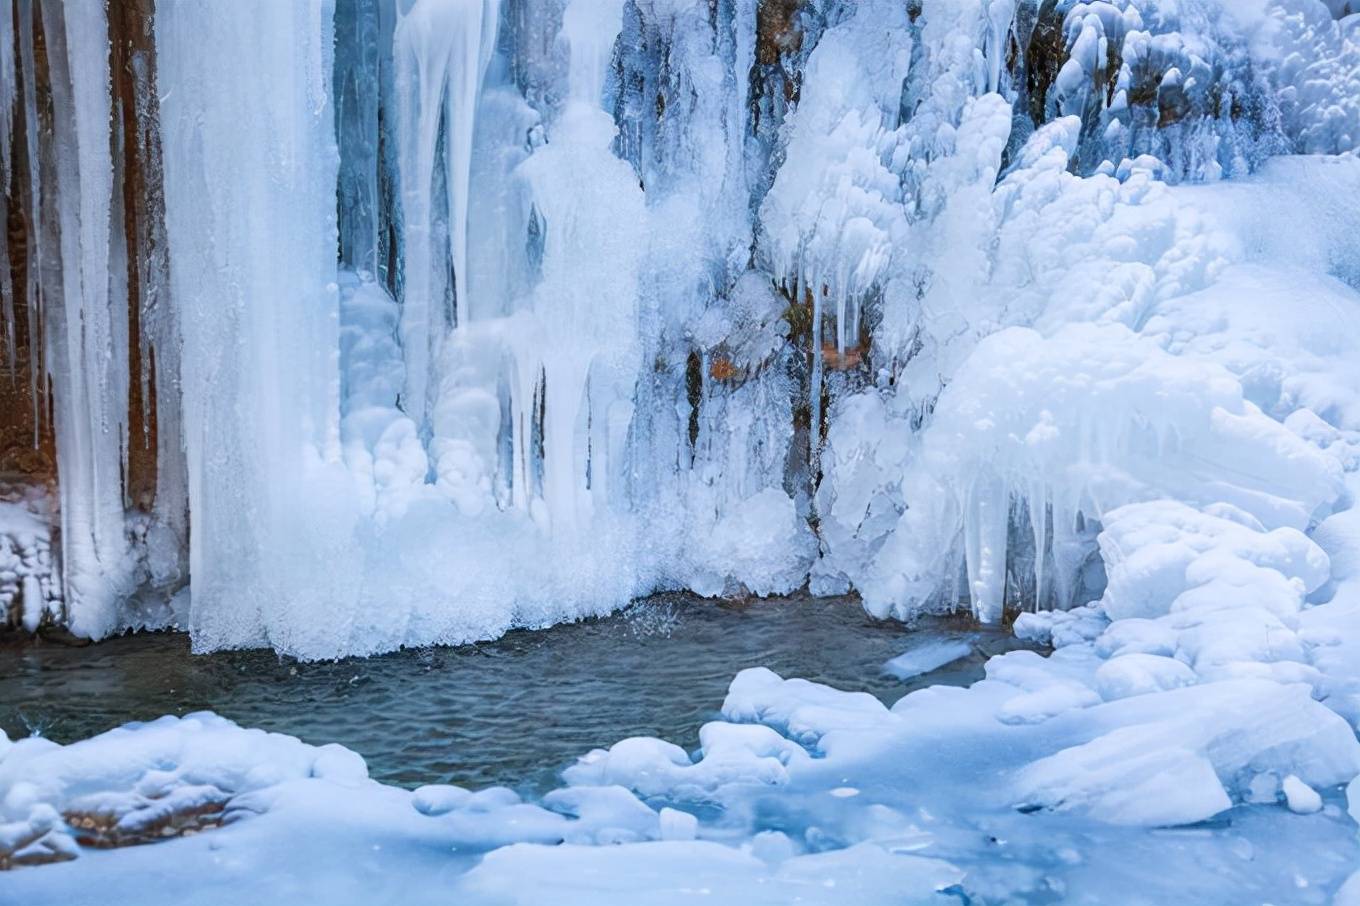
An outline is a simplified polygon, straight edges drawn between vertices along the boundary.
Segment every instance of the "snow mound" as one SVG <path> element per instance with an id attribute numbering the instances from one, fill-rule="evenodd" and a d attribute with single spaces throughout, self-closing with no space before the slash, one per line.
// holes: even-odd
<path id="1" fill-rule="evenodd" d="M 1115 824 L 1176 825 L 1203 821 L 1248 798 L 1257 776 L 1279 777 L 1299 771 L 1312 786 L 1335 786 L 1360 772 L 1360 748 L 1349 725 L 1313 700 L 1306 685 L 1282 685 L 1254 680 L 1235 680 L 1135 697 L 1092 709 L 1082 719 L 1101 732 L 1093 739 L 1037 761 L 1019 773 L 1016 790 L 1024 803 L 1060 809 L 1078 809 Z"/>
<path id="2" fill-rule="evenodd" d="M 122 846 L 235 820 L 251 807 L 236 799 L 289 780 L 313 777 L 346 787 L 368 779 L 362 758 L 338 745 L 310 747 L 291 737 L 242 728 L 206 711 L 180 718 L 167 716 L 146 724 L 130 724 L 89 740 L 62 747 L 36 736 L 0 747 L 0 817 L 8 823 L 0 858 L 21 863 L 41 848 L 75 857 L 76 843 L 88 846 Z"/>

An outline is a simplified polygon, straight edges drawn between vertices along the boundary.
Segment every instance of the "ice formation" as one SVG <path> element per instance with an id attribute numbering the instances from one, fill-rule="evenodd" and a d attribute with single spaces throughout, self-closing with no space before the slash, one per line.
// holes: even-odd
<path id="1" fill-rule="evenodd" d="M 214 733 L 228 749 L 251 732 L 196 717 L 58 749 L 25 739 L 0 752 L 3 858 L 78 858 L 58 876 L 80 885 L 92 859 L 61 824 L 98 793 L 98 826 L 133 828 L 247 802 L 258 815 L 212 833 L 253 854 L 340 816 L 361 814 L 387 842 L 468 846 L 455 882 L 480 898 L 534 902 L 547 878 L 569 876 L 578 892 L 617 872 L 623 901 L 648 884 L 680 900 L 721 881 L 730 895 L 776 900 L 818 878 L 858 883 L 865 903 L 909 891 L 990 900 L 1097 895 L 1103 875 L 1156 864 L 1165 878 L 1208 859 L 1258 899 L 1356 897 L 1354 828 L 1338 803 L 1360 769 L 1360 527 L 1353 504 L 1360 487 L 1360 206 L 1360 21 L 1349 3 L 1312 0 L 329 0 L 109 4 L 26 0 L 0 4 L 0 169 L 8 237 L 0 264 L 9 474 L 0 514 L 0 604 L 10 625 L 96 637 L 142 626 L 186 626 L 200 649 L 257 644 L 312 658 L 473 639 L 598 613 L 653 590 L 686 587 L 706 595 L 857 592 L 876 616 L 963 610 L 1054 648 L 995 657 L 972 689 L 916 691 L 894 706 L 760 671 L 742 672 L 696 757 L 660 740 L 626 740 L 584 757 L 549 801 L 526 805 L 498 791 L 387 791 L 351 770 L 315 773 L 316 753 L 279 741 L 192 770 L 194 733 Z M 1147 829 L 1222 820 L 1244 828 L 1229 847 L 1219 826 L 1171 855 Z M 136 764 L 81 785 L 83 752 L 125 750 Z M 982 852 L 1035 839 L 1013 876 Z M 1103 837 L 1114 856 L 1064 856 L 1080 833 Z M 171 843 L 197 865 L 213 858 L 209 833 Z M 904 656 L 903 676 L 938 665 L 949 651 Z M 360 791 L 350 806 L 326 800 L 333 784 Z"/>
<path id="2" fill-rule="evenodd" d="M 1338 364 L 1354 351 L 1352 212 L 1337 200 L 1360 186 L 1355 22 L 1313 0 L 1253 4 L 1121 2 L 835 3 L 312 0 L 286 8 L 186 3 L 110 10 L 97 3 L 19 3 L 3 19 L 6 202 L 18 241 L 7 243 L 5 329 L 19 409 L 56 461 L 33 479 L 54 489 L 49 566 L 36 601 L 8 594 L 9 621 L 98 637 L 133 626 L 185 625 L 201 648 L 263 644 L 311 658 L 481 637 L 597 612 L 658 588 L 687 587 L 705 594 L 859 590 L 875 614 L 968 608 L 991 621 L 1008 608 L 1069 607 L 1100 595 L 1096 534 L 1109 511 L 1158 498 L 1238 506 L 1268 527 L 1304 529 L 1345 504 L 1336 460 L 1291 429 L 1310 417 L 1344 431 L 1360 413 Z"/>

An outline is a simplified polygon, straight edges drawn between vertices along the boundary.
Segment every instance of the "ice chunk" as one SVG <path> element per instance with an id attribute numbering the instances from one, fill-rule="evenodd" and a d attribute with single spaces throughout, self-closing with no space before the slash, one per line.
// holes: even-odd
<path id="1" fill-rule="evenodd" d="M 1320 811 L 1322 807 L 1322 801 L 1319 795 L 1312 787 L 1305 783 L 1296 776 L 1292 774 L 1282 780 L 1282 791 L 1285 797 L 1288 808 L 1295 813 L 1306 814 Z"/>
<path id="2" fill-rule="evenodd" d="M 1018 788 L 1022 801 L 1062 809 L 1080 809 L 1114 824 L 1185 824 L 1207 819 L 1247 796 L 1245 768 L 1297 775 L 1300 782 L 1319 787 L 1344 782 L 1360 770 L 1360 745 L 1345 722 L 1311 699 L 1307 685 L 1285 685 L 1259 680 L 1231 680 L 1118 700 L 1091 710 L 1087 720 L 1110 728 L 1088 742 L 1062 750 L 1031 765 L 1020 773 Z"/>
<path id="3" fill-rule="evenodd" d="M 887 662 L 884 666 L 885 671 L 901 679 L 910 679 L 940 668 L 971 654 L 973 650 L 972 643 L 966 640 L 945 640 L 932 640 L 917 646 L 905 653 Z"/>
<path id="4" fill-rule="evenodd" d="M 740 672 L 732 681 L 722 709 L 725 718 L 732 721 L 760 723 L 776 730 L 804 746 L 824 750 L 835 743 L 830 737 L 840 731 L 852 733 L 875 729 L 894 722 L 894 718 L 884 705 L 868 693 L 840 691 L 801 679 L 783 679 L 766 668 L 750 668 Z"/>

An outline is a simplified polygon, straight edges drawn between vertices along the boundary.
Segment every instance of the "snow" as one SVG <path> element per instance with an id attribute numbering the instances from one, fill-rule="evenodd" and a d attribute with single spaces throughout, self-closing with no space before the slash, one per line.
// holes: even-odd
<path id="1" fill-rule="evenodd" d="M 1111 823 L 1154 825 L 1188 824 L 1207 819 L 1246 798 L 1246 790 L 1225 785 L 1244 775 L 1271 773 L 1306 766 L 1313 784 L 1332 787 L 1360 767 L 1353 731 L 1335 715 L 1311 701 L 1307 687 L 1264 684 L 1255 680 L 1235 680 L 1161 693 L 1157 699 L 1141 696 L 1097 708 L 1084 720 L 1100 733 L 1093 740 L 1064 749 L 1029 766 L 1021 775 L 1018 792 L 1024 801 L 1051 808 L 1085 810 Z"/>
<path id="2" fill-rule="evenodd" d="M 336 746 L 315 747 L 201 714 L 129 726 L 64 748 L 37 738 L 0 743 L 0 816 L 9 853 L 56 853 L 67 862 L 16 871 L 4 879 L 27 902 L 79 901 L 95 880 L 105 896 L 141 889 L 154 874 L 158 896 L 205 903 L 226 890 L 277 898 L 302 882 L 338 902 L 360 902 L 401 887 L 415 903 L 457 894 L 474 902 L 538 902 L 548 890 L 577 902 L 686 902 L 703 897 L 784 903 L 794 892 L 818 903 L 848 892 L 862 902 L 899 902 L 905 890 L 922 899 L 946 890 L 1006 899 L 1059 889 L 1083 899 L 1109 896 L 1129 873 L 1143 873 L 1146 903 L 1180 892 L 1233 896 L 1248 890 L 1283 899 L 1303 880 L 1320 892 L 1339 889 L 1360 852 L 1354 824 L 1323 807 L 1360 768 L 1360 746 L 1351 727 L 1312 699 L 1306 686 L 1240 678 L 1061 708 L 1040 724 L 1007 721 L 1005 709 L 1034 690 L 1096 683 L 1100 663 L 1088 644 L 1085 653 L 1069 646 L 1048 657 L 1020 651 L 992 659 L 986 680 L 968 689 L 929 688 L 910 694 L 889 711 L 874 699 L 752 669 L 736 676 L 719 719 L 705 726 L 695 756 L 659 739 L 635 738 L 587 755 L 564 773 L 565 786 L 532 804 L 508 790 L 428 786 L 409 792 L 369 781 L 361 758 Z M 71 837 L 149 834 L 163 843 L 102 850 L 72 843 Z M 1200 822 L 1231 809 L 1230 830 L 1170 832 L 1156 829 Z M 1206 865 L 1235 869 L 1200 889 Z M 1277 817 L 1288 808 L 1310 823 L 1285 826 Z M 65 823 L 72 816 L 96 818 L 94 829 Z"/>
<path id="3" fill-rule="evenodd" d="M 464 893 L 490 901 L 523 904 L 539 903 L 547 899 L 563 903 L 636 902 L 663 904 L 710 902 L 717 896 L 729 901 L 757 904 L 812 903 L 834 904 L 851 897 L 857 903 L 899 902 L 902 896 L 931 897 L 957 877 L 957 872 L 937 860 L 893 855 L 871 846 L 833 853 L 803 855 L 775 862 L 713 843 L 699 842 L 687 845 L 659 842 L 630 847 L 628 851 L 566 847 L 516 846 L 497 851 L 467 876 Z"/>
<path id="4" fill-rule="evenodd" d="M 1296 776 L 1292 774 L 1284 778 L 1281 787 L 1289 809 L 1293 812 L 1301 814 L 1310 814 L 1322 809 L 1322 799 L 1314 789 Z"/>
<path id="5" fill-rule="evenodd" d="M 1193 670 L 1181 661 L 1163 655 L 1129 652 L 1102 664 L 1097 670 L 1095 677 L 1098 692 L 1103 700 L 1108 701 L 1178 688 L 1195 684 L 1198 680 Z"/>

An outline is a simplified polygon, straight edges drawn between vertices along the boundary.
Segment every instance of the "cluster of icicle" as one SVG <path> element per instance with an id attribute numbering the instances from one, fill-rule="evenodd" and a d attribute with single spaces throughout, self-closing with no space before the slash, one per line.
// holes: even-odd
<path id="1" fill-rule="evenodd" d="M 867 581 L 900 604 L 903 571 L 865 571 L 903 499 L 869 521 L 830 519 L 847 467 L 822 462 L 855 398 L 872 393 L 908 433 L 926 423 L 942 389 L 978 337 L 1017 319 L 973 304 L 993 230 L 1010 215 L 992 193 L 1006 173 L 1035 168 L 1056 142 L 1074 174 L 1111 178 L 1157 165 L 1169 181 L 1241 175 L 1277 150 L 1340 151 L 1357 144 L 1355 23 L 1334 20 L 1317 0 L 1276 0 L 1254 19 L 1224 3 L 1151 0 L 759 3 L 755 0 L 178 0 L 164 3 L 27 0 L 0 4 L 0 163 L 7 220 L 26 238 L 0 260 L 5 352 L 12 373 L 26 349 L 33 416 L 55 435 L 60 593 L 11 603 L 10 621 L 59 623 L 96 638 L 133 625 L 183 625 L 201 648 L 263 644 L 311 657 L 471 639 L 602 611 L 657 588 L 690 587 L 706 594 L 844 590 Z M 969 558 L 971 594 L 984 585 L 980 550 Z M 951 586 L 953 566 L 921 580 Z"/>

